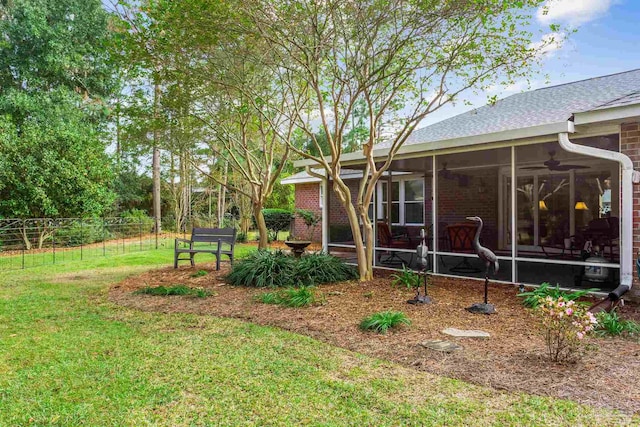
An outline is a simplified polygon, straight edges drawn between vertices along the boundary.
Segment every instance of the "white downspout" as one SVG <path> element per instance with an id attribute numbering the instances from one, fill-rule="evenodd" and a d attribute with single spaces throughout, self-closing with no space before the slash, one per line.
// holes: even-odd
<path id="1" fill-rule="evenodd" d="M 618 162 L 621 166 L 622 170 L 622 204 L 621 221 L 620 244 L 620 289 L 615 291 L 618 298 L 632 287 L 633 280 L 633 270 L 634 266 L 633 259 L 633 182 L 640 182 L 640 173 L 633 170 L 633 163 L 629 157 L 622 153 L 586 146 L 573 143 L 569 140 L 568 133 L 564 132 L 558 134 L 558 140 L 561 147 L 565 150 L 569 152 Z"/>

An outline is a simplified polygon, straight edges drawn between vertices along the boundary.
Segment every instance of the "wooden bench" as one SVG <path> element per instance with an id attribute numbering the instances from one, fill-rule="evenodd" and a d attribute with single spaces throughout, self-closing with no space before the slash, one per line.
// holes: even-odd
<path id="1" fill-rule="evenodd" d="M 194 256 L 198 253 L 208 253 L 213 254 L 216 258 L 216 269 L 220 270 L 220 261 L 222 255 L 227 255 L 233 265 L 234 248 L 236 237 L 236 229 L 232 228 L 193 228 L 191 238 L 187 239 L 175 238 L 174 261 L 174 268 L 178 268 L 178 262 L 182 260 L 189 260 L 194 267 Z M 208 243 L 208 246 L 194 246 L 195 243 Z M 189 254 L 189 258 L 179 258 L 182 253 Z M 185 248 L 183 245 L 189 245 Z M 229 248 L 224 248 L 225 245 Z"/>

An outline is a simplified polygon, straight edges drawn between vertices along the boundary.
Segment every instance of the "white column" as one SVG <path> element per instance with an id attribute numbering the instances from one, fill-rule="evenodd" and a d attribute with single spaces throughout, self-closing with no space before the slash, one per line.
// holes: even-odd
<path id="1" fill-rule="evenodd" d="M 328 246 L 329 242 L 329 193 L 328 178 L 324 178 L 320 183 L 322 190 L 323 194 L 322 213 L 322 224 L 321 228 L 322 236 L 322 250 L 327 254 L 329 250 Z"/>
<path id="2" fill-rule="evenodd" d="M 433 155 L 432 160 L 432 201 L 431 205 L 432 213 L 432 243 L 433 257 L 432 268 L 434 273 L 438 273 L 438 265 L 437 260 L 436 249 L 440 251 L 440 248 L 437 248 L 438 236 L 439 231 L 437 225 L 437 207 L 438 203 L 437 198 L 437 164 L 436 157 L 437 156 Z"/>
<path id="3" fill-rule="evenodd" d="M 516 170 L 516 155 L 515 148 L 513 145 L 511 148 L 511 246 L 512 268 L 512 282 L 517 284 L 517 265 L 515 259 L 517 255 L 517 227 L 516 200 L 517 194 L 516 187 L 517 183 Z"/>

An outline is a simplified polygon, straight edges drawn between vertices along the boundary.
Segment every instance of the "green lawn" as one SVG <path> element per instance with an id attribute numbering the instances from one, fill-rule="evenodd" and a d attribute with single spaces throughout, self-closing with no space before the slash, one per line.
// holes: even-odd
<path id="1" fill-rule="evenodd" d="M 107 286 L 131 274 L 172 263 L 172 250 L 164 249 L 1 273 L 0 281 L 0 425 L 90 425 L 324 425 L 616 425 L 635 422 L 615 413 L 594 409 L 566 401 L 516 394 L 507 394 L 419 372 L 336 348 L 309 338 L 284 331 L 231 320 L 191 315 L 149 314 L 119 307 L 107 302 Z M 239 252 L 244 253 L 250 248 L 240 245 Z"/>

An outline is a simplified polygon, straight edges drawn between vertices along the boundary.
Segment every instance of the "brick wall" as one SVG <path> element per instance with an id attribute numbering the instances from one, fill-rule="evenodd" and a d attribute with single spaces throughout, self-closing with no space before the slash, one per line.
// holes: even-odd
<path id="1" fill-rule="evenodd" d="M 498 239 L 498 178 L 498 168 L 480 169 L 464 171 L 458 173 L 468 176 L 468 180 L 448 179 L 438 179 L 438 222 L 450 225 L 458 223 L 468 223 L 466 216 L 478 216 L 483 219 L 484 225 L 482 234 L 483 244 L 493 249 L 497 249 Z M 484 191 L 480 192 L 481 183 L 483 183 Z"/>
<path id="2" fill-rule="evenodd" d="M 295 207 L 299 209 L 303 209 L 312 211 L 321 217 L 322 211 L 319 205 L 319 189 L 320 183 L 307 183 L 303 184 L 295 184 Z M 308 235 L 307 227 L 302 220 L 296 216 L 294 224 L 294 235 L 300 238 L 306 239 Z M 312 240 L 315 242 L 321 242 L 321 223 L 319 223 L 314 231 Z"/>
<path id="3" fill-rule="evenodd" d="M 621 147 L 621 152 L 630 157 L 634 164 L 634 169 L 640 170 L 640 123 L 625 123 L 621 125 L 621 137 L 620 141 Z M 640 249 L 640 185 L 634 185 L 633 196 L 633 251 L 635 259 Z M 631 299 L 640 300 L 640 283 L 638 280 L 637 273 L 634 267 L 634 286 L 631 292 Z"/>

